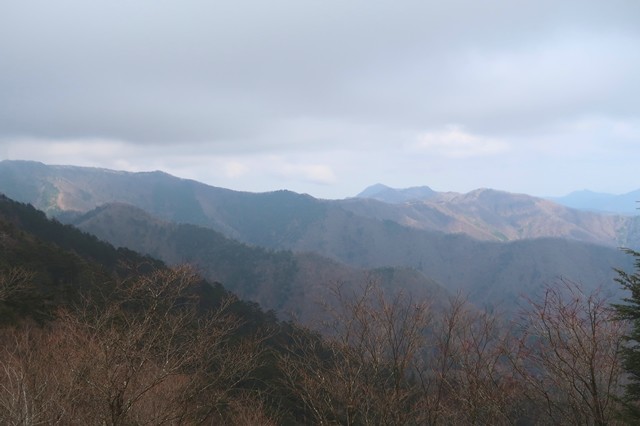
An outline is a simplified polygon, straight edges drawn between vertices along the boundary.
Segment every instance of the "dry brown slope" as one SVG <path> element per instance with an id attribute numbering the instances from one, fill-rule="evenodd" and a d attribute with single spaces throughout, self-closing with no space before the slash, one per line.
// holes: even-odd
<path id="1" fill-rule="evenodd" d="M 435 230 L 450 233 L 462 233 L 482 240 L 509 241 L 547 237 L 567 238 L 582 241 L 612 246 L 627 245 L 639 245 L 636 237 L 629 231 L 640 227 L 638 217 L 610 215 L 581 211 L 565 207 L 547 200 L 522 194 L 516 194 L 488 189 L 479 189 L 465 194 L 441 193 L 426 200 L 395 204 L 389 204 L 367 199 L 352 199 L 341 202 L 343 207 L 360 215 L 383 220 L 392 220 L 402 225 L 425 230 Z"/>

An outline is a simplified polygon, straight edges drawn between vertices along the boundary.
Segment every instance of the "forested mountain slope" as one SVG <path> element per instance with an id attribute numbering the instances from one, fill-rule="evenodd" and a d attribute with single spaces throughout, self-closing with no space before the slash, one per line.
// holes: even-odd
<path id="1" fill-rule="evenodd" d="M 15 202 L 0 193 L 0 270 L 5 271 L 18 268 L 33 274 L 32 278 L 33 290 L 40 302 L 53 309 L 56 305 L 77 302 L 77 297 L 84 292 L 101 291 L 115 280 L 125 280 L 132 276 L 150 271 L 168 269 L 163 262 L 152 257 L 143 255 L 125 247 L 114 248 L 112 245 L 74 227 L 47 218 L 44 213 L 26 204 Z M 197 285 L 201 290 L 204 304 L 216 305 L 221 297 L 233 297 L 220 283 L 210 284 L 203 280 Z M 255 305 L 248 305 L 238 309 L 250 311 L 255 309 Z M 256 309 L 256 315 L 263 315 Z M 50 311 L 37 311 L 43 314 Z"/>
<path id="2" fill-rule="evenodd" d="M 305 420 L 302 402 L 283 385 L 283 372 L 276 362 L 291 340 L 305 339 L 311 344 L 322 344 L 320 337 L 292 324 L 279 322 L 272 313 L 262 311 L 257 304 L 241 301 L 218 284 L 210 284 L 185 267 L 169 269 L 161 262 L 123 248 L 119 249 L 73 227 L 50 220 L 40 211 L 0 195 L 0 377 L 0 424 L 183 424 L 206 423 L 245 425 L 249 418 L 264 424 L 298 424 Z"/>
<path id="3" fill-rule="evenodd" d="M 319 303 L 327 298 L 327 290 L 338 282 L 351 288 L 359 287 L 372 280 L 389 289 L 403 289 L 421 297 L 435 298 L 439 302 L 443 302 L 447 292 L 436 283 L 413 269 L 400 267 L 381 270 L 363 270 L 311 253 L 298 253 L 265 249 L 257 246 L 249 246 L 230 239 L 215 231 L 194 225 L 169 223 L 158 219 L 135 207 L 124 204 L 107 204 L 80 217 L 74 221 L 75 225 L 119 247 L 127 247 L 163 260 L 172 265 L 187 263 L 193 265 L 209 280 L 222 282 L 232 291 L 245 299 L 255 301 L 266 309 L 274 309 L 284 316 L 289 314 L 306 321 L 318 318 Z"/>
<path id="4" fill-rule="evenodd" d="M 436 282 L 452 293 L 463 290 L 477 304 L 511 304 L 522 295 L 531 295 L 547 284 L 563 278 L 581 282 L 589 289 L 605 284 L 613 291 L 618 290 L 612 284 L 613 268 L 630 266 L 628 256 L 616 249 L 575 241 L 556 239 L 524 240 L 505 244 L 476 240 L 465 236 L 421 231 L 401 226 L 393 222 L 361 218 L 353 219 L 350 213 L 337 210 L 328 215 L 328 220 L 309 227 L 308 234 L 322 237 L 303 238 L 289 246 L 293 251 L 272 251 L 235 242 L 214 231 L 187 224 L 170 224 L 154 218 L 140 210 L 127 205 L 115 204 L 97 209 L 78 219 L 77 225 L 118 246 L 123 246 L 156 256 L 172 264 L 187 262 L 196 265 L 207 278 L 224 282 L 243 297 L 259 302 L 263 307 L 304 317 L 315 309 L 327 286 L 335 282 L 360 283 L 367 276 L 381 280 L 381 276 L 371 271 L 367 274 L 344 264 L 366 269 L 389 268 L 398 270 L 387 285 L 421 294 L 442 294 Z M 305 305 L 305 313 L 299 309 Z"/>
<path id="5" fill-rule="evenodd" d="M 583 282 L 589 288 L 604 284 L 610 287 L 614 267 L 629 267 L 629 259 L 619 249 L 564 239 L 550 238 L 517 241 L 506 243 L 481 241 L 459 234 L 448 234 L 418 230 L 402 226 L 394 222 L 371 219 L 345 220 L 346 213 L 335 211 L 329 218 L 309 233 L 322 237 L 301 239 L 292 248 L 296 250 L 314 251 L 360 267 L 407 266 L 423 272 L 427 276 L 442 284 L 450 291 L 461 290 L 470 294 L 472 300 L 480 304 L 505 302 L 510 304 L 521 295 L 533 294 L 542 286 L 561 278 Z"/>

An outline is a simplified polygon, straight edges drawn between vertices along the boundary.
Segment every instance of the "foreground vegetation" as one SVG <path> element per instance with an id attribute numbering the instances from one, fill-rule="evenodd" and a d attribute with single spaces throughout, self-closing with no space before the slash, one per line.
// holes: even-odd
<path id="1" fill-rule="evenodd" d="M 601 291 L 587 292 L 578 284 L 563 280 L 547 287 L 536 299 L 526 300 L 517 319 L 476 309 L 458 295 L 443 306 L 405 294 L 385 291 L 374 282 L 357 289 L 335 284 L 322 321 L 312 328 L 277 321 L 273 314 L 262 312 L 256 305 L 240 301 L 221 286 L 203 281 L 190 267 L 168 268 L 159 262 L 113 248 L 75 230 L 50 221 L 33 208 L 3 200 L 0 205 L 0 424 L 240 424 L 399 424 L 633 424 L 637 382 L 632 369 L 635 365 L 634 303 L 639 300 L 638 275 L 620 272 L 620 281 L 632 294 L 620 305 L 613 306 Z"/>

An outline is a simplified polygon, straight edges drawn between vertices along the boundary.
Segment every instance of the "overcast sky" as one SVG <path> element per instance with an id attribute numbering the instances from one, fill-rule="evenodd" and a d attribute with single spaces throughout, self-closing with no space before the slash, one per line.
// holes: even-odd
<path id="1" fill-rule="evenodd" d="M 176 175 L 238 190 L 263 191 L 285 188 L 325 198 L 351 197 L 376 181 L 395 187 L 427 185 L 438 191 L 464 191 L 484 187 L 541 195 L 561 195 L 580 188 L 621 194 L 640 187 L 640 0 L 437 0 L 243 0 L 223 1 L 171 0 L 0 0 L 0 159 L 20 159 L 138 171 L 160 169 Z"/>

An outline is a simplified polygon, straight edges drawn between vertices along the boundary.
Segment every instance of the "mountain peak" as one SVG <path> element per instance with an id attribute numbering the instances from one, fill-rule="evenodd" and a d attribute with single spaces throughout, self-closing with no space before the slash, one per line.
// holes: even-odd
<path id="1" fill-rule="evenodd" d="M 434 196 L 438 193 L 434 191 L 429 187 L 425 186 L 413 187 L 400 189 L 392 188 L 380 183 L 368 187 L 356 196 L 356 198 L 370 198 L 393 204 L 402 203 L 410 201 L 425 200 Z"/>
<path id="2" fill-rule="evenodd" d="M 370 186 L 364 189 L 364 190 L 355 196 L 358 198 L 365 198 L 379 194 L 379 193 L 385 191 L 392 190 L 394 189 L 381 183 L 377 183 L 375 184 Z"/>
<path id="3" fill-rule="evenodd" d="M 613 194 L 597 192 L 587 190 L 575 191 L 561 197 L 549 197 L 549 199 L 557 203 L 576 209 L 631 215 L 636 215 L 638 212 L 638 202 L 640 199 L 640 189 L 623 194 Z"/>

